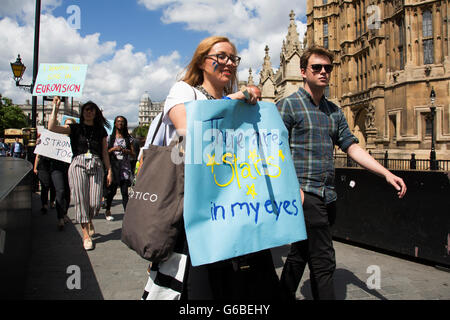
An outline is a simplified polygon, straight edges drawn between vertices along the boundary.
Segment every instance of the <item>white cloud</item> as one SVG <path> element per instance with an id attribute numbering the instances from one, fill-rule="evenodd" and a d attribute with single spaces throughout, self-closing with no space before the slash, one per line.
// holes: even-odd
<path id="1" fill-rule="evenodd" d="M 180 56 L 176 51 L 167 56 L 162 56 L 153 61 L 149 61 L 146 53 L 136 52 L 130 44 L 118 49 L 115 42 L 101 42 L 99 33 L 82 36 L 74 29 L 70 27 L 65 19 L 61 17 L 57 18 L 49 14 L 42 14 L 41 19 L 39 63 L 65 63 L 88 64 L 88 71 L 82 101 L 92 100 L 102 107 L 107 118 L 112 119 L 119 114 L 126 116 L 130 123 L 136 123 L 138 119 L 138 106 L 140 99 L 144 92 L 148 91 L 153 101 L 164 100 L 171 85 L 176 81 L 176 76 L 182 69 L 179 62 Z M 27 69 L 21 84 L 30 84 L 32 80 L 34 37 L 34 25 L 21 25 L 10 17 L 0 18 L 0 42 L 6 45 L 0 52 L 0 61 L 14 62 L 19 53 Z M 9 63 L 0 64 L 0 93 L 4 96 L 12 98 L 15 103 L 22 104 L 27 100 L 31 100 L 31 95 L 23 90 L 19 90 L 15 85 Z"/>
<path id="2" fill-rule="evenodd" d="M 0 17 L 4 17 L 17 18 L 22 22 L 29 21 L 34 21 L 35 13 L 35 0 L 23 0 L 19 1 L 15 0 L 2 0 L 0 8 Z M 43 0 L 41 3 L 41 13 L 51 13 L 54 9 L 58 7 L 62 4 L 62 0 Z"/>
<path id="3" fill-rule="evenodd" d="M 239 75 L 240 79 L 246 80 L 248 76 L 248 68 L 252 67 L 254 79 L 259 80 L 259 74 L 263 61 L 265 45 L 269 46 L 271 59 L 274 69 L 278 69 L 282 42 L 286 37 L 289 24 L 289 12 L 294 9 L 296 17 L 297 30 L 302 41 L 307 26 L 298 19 L 304 16 L 306 11 L 306 2 L 302 1 L 278 0 L 280 1 L 262 0 L 212 0 L 208 1 L 198 0 L 139 0 L 140 4 L 151 10 L 161 9 L 163 11 L 162 22 L 167 24 L 176 23 L 181 23 L 185 25 L 186 29 L 191 30 L 207 32 L 211 34 L 221 34 L 227 36 L 240 47 L 244 47 L 239 53 L 242 57 Z"/>
<path id="4" fill-rule="evenodd" d="M 119 48 L 115 41 L 101 42 L 99 33 L 81 36 L 79 32 L 71 27 L 64 18 L 52 16 L 52 10 L 61 5 L 62 0 L 43 0 L 41 22 L 39 63 L 72 63 L 89 64 L 88 73 L 83 94 L 83 101 L 92 100 L 102 107 L 107 118 L 111 119 L 120 114 L 126 116 L 130 123 L 137 122 L 139 100 L 144 92 L 148 92 L 153 101 L 160 101 L 164 100 L 171 86 L 185 66 L 185 61 L 181 62 L 181 56 L 189 56 L 193 53 L 180 53 L 174 50 L 166 56 L 153 57 L 151 45 L 145 52 L 137 52 L 130 43 Z M 305 1 L 292 2 L 288 0 L 273 1 L 265 0 L 137 0 L 149 10 L 162 10 L 161 22 L 168 24 L 183 23 L 186 29 L 228 36 L 240 49 L 239 54 L 243 57 L 239 70 L 239 79 L 246 80 L 248 76 L 248 69 L 252 67 L 254 80 L 259 82 L 259 74 L 263 61 L 265 45 L 269 46 L 274 69 L 278 68 L 281 46 L 289 25 L 289 14 L 292 8 L 298 17 L 304 17 Z M 31 83 L 33 59 L 34 27 L 34 0 L 24 0 L 19 7 L 14 0 L 2 0 L 0 11 L 0 42 L 2 46 L 0 53 L 0 61 L 13 62 L 20 53 L 27 70 L 22 83 L 27 84 Z M 0 67 L 0 94 L 12 98 L 15 103 L 22 103 L 31 98 L 30 94 L 18 89 L 13 81 L 9 63 L 2 63 Z M 303 38 L 305 26 L 297 19 L 298 31 Z"/>

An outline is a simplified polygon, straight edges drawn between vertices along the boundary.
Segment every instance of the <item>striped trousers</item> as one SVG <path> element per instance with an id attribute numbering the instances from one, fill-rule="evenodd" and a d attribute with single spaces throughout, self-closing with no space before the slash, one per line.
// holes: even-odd
<path id="1" fill-rule="evenodd" d="M 81 223 L 88 223 L 90 219 L 92 219 L 97 209 L 100 209 L 103 187 L 104 172 L 102 160 L 97 156 L 93 156 L 92 159 L 85 159 L 84 154 L 77 156 L 73 159 L 68 171 L 69 181 L 72 197 L 72 203 L 74 203 L 76 215 L 75 218 L 76 222 Z"/>

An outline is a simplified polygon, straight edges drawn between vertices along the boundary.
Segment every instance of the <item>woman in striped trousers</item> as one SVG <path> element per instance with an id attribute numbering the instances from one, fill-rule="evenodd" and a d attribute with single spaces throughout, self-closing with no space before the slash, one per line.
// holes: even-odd
<path id="1" fill-rule="evenodd" d="M 100 209 L 104 177 L 104 166 L 107 170 L 107 184 L 109 185 L 112 180 L 112 172 L 107 147 L 107 133 L 104 127 L 109 127 L 109 124 L 103 116 L 101 111 L 97 105 L 90 101 L 81 106 L 81 110 L 80 123 L 77 123 L 61 126 L 56 125 L 56 119 L 60 103 L 59 97 L 55 97 L 53 101 L 53 110 L 49 124 L 49 130 L 58 133 L 65 134 L 69 134 L 73 155 L 72 162 L 69 168 L 69 182 L 73 197 L 72 200 L 75 206 L 76 216 L 76 221 L 81 224 L 83 235 L 83 245 L 86 251 L 94 248 L 91 237 L 95 233 L 92 222 L 92 219 L 96 211 Z"/>

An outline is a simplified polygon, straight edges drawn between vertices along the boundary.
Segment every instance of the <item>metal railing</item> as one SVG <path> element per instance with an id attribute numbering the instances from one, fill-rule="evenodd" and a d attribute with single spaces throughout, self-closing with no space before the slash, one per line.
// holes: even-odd
<path id="1" fill-rule="evenodd" d="M 372 155 L 378 162 L 386 168 L 392 170 L 430 170 L 431 163 L 431 159 L 416 159 L 413 152 L 410 159 L 403 159 L 389 158 L 388 152 L 386 151 L 383 156 L 376 155 Z M 347 155 L 343 154 L 334 154 L 335 167 L 339 168 L 352 167 L 361 167 Z M 436 160 L 437 164 L 437 170 L 442 171 L 450 171 L 450 160 Z"/>

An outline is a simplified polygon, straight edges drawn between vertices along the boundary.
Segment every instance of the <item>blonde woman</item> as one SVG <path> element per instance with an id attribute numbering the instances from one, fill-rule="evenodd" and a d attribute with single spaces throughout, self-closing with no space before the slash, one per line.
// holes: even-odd
<path id="1" fill-rule="evenodd" d="M 254 254 L 197 267 L 193 267 L 188 259 L 184 260 L 184 256 L 189 255 L 185 236 L 183 233 L 173 255 L 180 258 L 171 257 L 168 261 L 177 260 L 177 266 L 186 264 L 185 273 L 168 274 L 165 270 L 169 270 L 171 266 L 163 265 L 159 266 L 154 264 L 150 269 L 150 278 L 145 290 L 143 299 L 187 299 L 191 300 L 204 299 L 275 299 L 278 295 L 278 280 L 273 263 L 271 254 L 269 250 L 264 250 Z M 165 102 L 163 120 L 169 141 L 175 137 L 176 133 L 186 135 L 186 109 L 184 103 L 195 100 L 220 99 L 236 99 L 245 100 L 249 103 L 255 104 L 260 96 L 256 90 L 243 88 L 243 91 L 237 91 L 237 68 L 241 59 L 237 54 L 235 45 L 227 37 L 213 36 L 201 41 L 195 52 L 183 78 L 172 87 Z M 167 291 L 158 280 L 158 273 L 162 273 L 162 277 L 173 276 L 177 281 L 165 282 L 170 284 Z M 182 286 L 178 285 L 181 281 Z"/>

